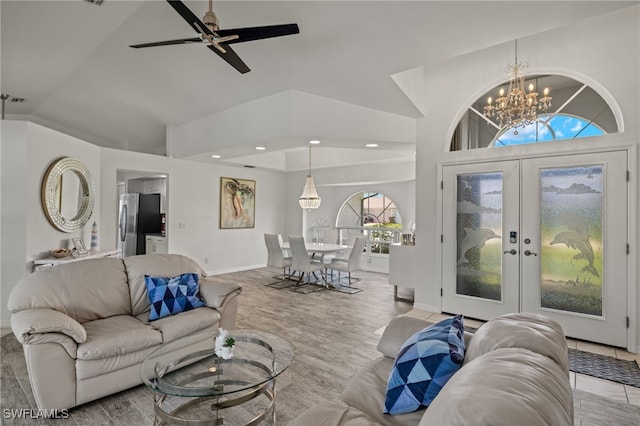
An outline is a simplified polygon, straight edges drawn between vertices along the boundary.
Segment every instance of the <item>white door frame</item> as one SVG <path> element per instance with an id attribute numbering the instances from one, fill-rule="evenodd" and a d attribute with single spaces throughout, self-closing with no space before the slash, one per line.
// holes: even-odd
<path id="1" fill-rule="evenodd" d="M 638 179 L 637 148 L 636 144 L 614 145 L 603 147 L 587 147 L 583 144 L 572 142 L 568 144 L 563 144 L 562 149 L 558 149 L 551 152 L 547 150 L 538 152 L 518 149 L 523 147 L 481 149 L 473 150 L 473 154 L 481 154 L 473 157 L 469 156 L 470 151 L 463 151 L 455 154 L 467 154 L 465 159 L 456 159 L 439 161 L 437 167 L 437 179 L 435 183 L 438 189 L 438 207 L 436 217 L 439 236 L 444 235 L 443 221 L 444 209 L 443 191 L 441 186 L 444 166 L 469 164 L 486 162 L 492 160 L 515 160 L 573 154 L 586 154 L 626 150 L 630 175 L 629 182 L 627 186 L 628 208 L 627 214 L 628 220 L 627 226 L 628 232 L 629 256 L 627 282 L 627 311 L 629 319 L 629 326 L 627 330 L 627 351 L 634 353 L 640 353 L 640 346 L 637 338 L 638 328 L 638 290 L 636 286 L 637 278 L 637 267 L 636 262 L 638 246 L 638 234 L 637 221 L 638 207 L 637 203 Z M 444 273 L 442 242 L 440 248 L 436 253 L 436 274 L 440 279 L 441 295 L 443 291 L 442 285 Z M 442 312 L 442 295 L 434 305 Z"/>

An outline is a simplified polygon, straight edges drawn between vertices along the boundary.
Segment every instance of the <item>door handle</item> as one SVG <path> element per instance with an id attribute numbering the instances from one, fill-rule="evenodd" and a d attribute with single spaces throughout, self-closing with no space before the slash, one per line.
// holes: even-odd
<path id="1" fill-rule="evenodd" d="M 537 253 L 534 253 L 528 250 L 525 250 L 524 253 L 526 256 L 534 255 L 532 256 L 537 256 Z"/>
<path id="2" fill-rule="evenodd" d="M 517 251 L 514 249 L 510 249 L 512 250 L 504 251 L 504 254 L 508 254 L 515 255 L 517 254 Z"/>

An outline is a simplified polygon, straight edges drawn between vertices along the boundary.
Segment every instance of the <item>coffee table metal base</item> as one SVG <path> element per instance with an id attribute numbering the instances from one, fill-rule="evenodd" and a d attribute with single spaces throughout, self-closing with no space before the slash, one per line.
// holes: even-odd
<path id="1" fill-rule="evenodd" d="M 163 394 L 154 393 L 154 410 L 155 416 L 154 425 L 161 425 L 166 423 L 172 425 L 195 426 L 220 425 L 224 425 L 224 420 L 220 415 L 220 410 L 226 409 L 240 405 L 249 401 L 262 395 L 268 399 L 268 406 L 255 417 L 243 425 L 250 426 L 256 425 L 263 421 L 268 415 L 270 411 L 272 415 L 272 424 L 276 425 L 275 398 L 276 394 L 275 387 L 275 380 L 271 380 L 256 388 L 250 392 L 244 394 L 236 398 L 220 401 L 221 396 L 193 397 L 188 401 L 170 411 L 164 410 L 164 403 L 167 395 Z M 194 407 L 208 401 L 212 401 L 210 409 L 213 415 L 212 417 L 197 419 L 190 419 L 181 417 L 181 414 L 188 412 Z M 221 384 L 225 384 L 224 380 Z"/>

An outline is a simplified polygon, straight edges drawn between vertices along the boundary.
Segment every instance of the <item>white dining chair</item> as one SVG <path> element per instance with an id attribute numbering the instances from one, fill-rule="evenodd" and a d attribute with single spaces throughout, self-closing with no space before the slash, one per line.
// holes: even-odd
<path id="1" fill-rule="evenodd" d="M 282 278 L 278 281 L 266 284 L 268 286 L 283 288 L 291 285 L 291 283 L 287 283 L 287 279 L 290 279 L 291 275 L 292 258 L 284 256 L 280 243 L 281 239 L 278 234 L 272 234 L 264 233 L 265 244 L 267 248 L 267 266 L 282 268 L 283 271 L 282 276 L 273 277 L 276 278 Z"/>
<path id="2" fill-rule="evenodd" d="M 333 276 L 333 272 L 334 270 L 338 271 L 338 278 L 337 282 L 331 282 L 332 286 L 337 290 L 349 293 L 354 293 L 362 290 L 351 286 L 352 282 L 351 273 L 361 269 L 361 260 L 363 251 L 367 240 L 367 236 L 359 236 L 355 238 L 350 254 L 347 259 L 339 258 L 335 258 L 327 265 L 327 269 L 331 271 L 331 276 Z M 342 285 L 341 283 L 341 272 L 348 272 L 348 285 Z"/>
<path id="3" fill-rule="evenodd" d="M 303 284 L 303 280 L 305 273 L 307 276 L 307 280 L 305 284 L 311 284 L 312 282 L 310 276 L 316 272 L 320 272 L 322 280 L 321 283 L 323 289 L 326 284 L 325 275 L 325 264 L 321 261 L 310 258 L 307 250 L 305 244 L 303 237 L 299 236 L 289 236 L 288 238 L 291 252 L 292 252 L 292 270 L 299 273 L 299 284 Z"/>
<path id="4" fill-rule="evenodd" d="M 350 233 L 348 235 L 347 247 L 342 250 L 338 252 L 330 258 L 328 259 L 327 263 L 330 263 L 334 259 L 345 262 L 347 262 L 350 254 L 353 248 L 355 241 L 357 237 L 363 235 L 361 234 Z"/>

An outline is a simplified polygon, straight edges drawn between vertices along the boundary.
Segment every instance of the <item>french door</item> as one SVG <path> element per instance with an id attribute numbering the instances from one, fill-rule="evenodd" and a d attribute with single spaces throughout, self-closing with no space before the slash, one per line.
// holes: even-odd
<path id="1" fill-rule="evenodd" d="M 538 312 L 558 320 L 568 336 L 622 347 L 626 347 L 627 331 L 627 151 L 609 152 L 443 166 L 443 287 L 442 310 L 461 314 L 486 320 L 507 312 Z"/>

